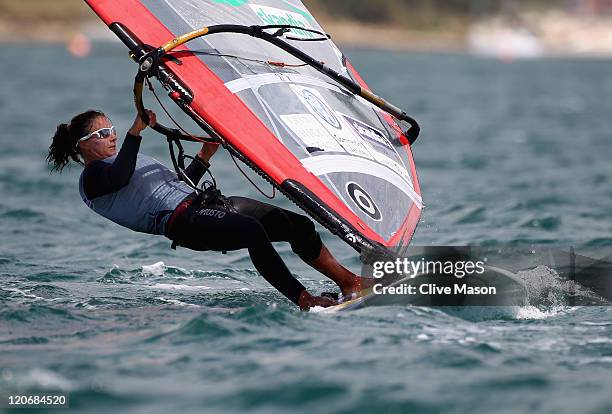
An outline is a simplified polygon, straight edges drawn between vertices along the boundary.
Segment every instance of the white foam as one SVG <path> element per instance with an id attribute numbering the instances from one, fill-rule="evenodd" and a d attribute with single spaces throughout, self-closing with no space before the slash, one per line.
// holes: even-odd
<path id="1" fill-rule="evenodd" d="M 176 299 L 168 299 L 161 297 L 156 297 L 156 299 L 169 304 L 185 307 L 200 308 L 201 306 L 194 304 L 186 303 Z"/>
<path id="2" fill-rule="evenodd" d="M 46 298 L 40 297 L 38 296 L 22 290 L 17 288 L 3 288 L 2 290 L 15 293 L 27 298 L 38 300 L 43 300 Z"/>
<path id="3" fill-rule="evenodd" d="M 583 365 L 593 365 L 608 364 L 612 364 L 612 357 L 604 356 L 605 357 L 595 358 L 584 358 L 580 360 L 580 364 Z"/>
<path id="4" fill-rule="evenodd" d="M 167 268 L 165 264 L 165 263 L 161 261 L 151 265 L 143 265 L 142 267 L 142 271 L 145 276 L 163 276 Z"/>
<path id="5" fill-rule="evenodd" d="M 70 391 L 76 388 L 72 382 L 56 373 L 45 369 L 35 368 L 20 376 L 16 375 L 9 375 L 14 378 L 17 386 L 27 388 L 40 387 L 44 389 L 58 389 L 64 391 Z M 6 372 L 4 376 L 8 375 Z"/>
<path id="6" fill-rule="evenodd" d="M 583 322 L 579 323 L 582 325 L 591 326 L 611 326 L 612 324 L 612 322 L 591 322 L 585 321 L 587 322 Z"/>
<path id="7" fill-rule="evenodd" d="M 559 275 L 557 271 L 546 266 L 539 266 L 530 270 L 518 272 L 517 275 L 523 282 L 528 292 L 528 303 L 531 305 L 553 307 L 561 307 L 568 304 L 568 297 L 575 295 L 582 298 L 597 300 L 601 298 L 598 295 L 588 289 L 573 281 L 565 279 Z"/>
<path id="8" fill-rule="evenodd" d="M 560 313 L 566 308 L 562 307 L 554 307 L 550 310 L 544 311 L 534 306 L 527 306 L 518 308 L 515 318 L 519 320 L 541 320 L 558 315 Z"/>
<path id="9" fill-rule="evenodd" d="M 89 310 L 97 310 L 98 308 L 98 306 L 93 305 L 89 304 L 86 302 L 80 302 L 76 304 L 73 306 L 77 308 L 79 307 Z"/>
<path id="10" fill-rule="evenodd" d="M 152 289 L 158 290 L 181 291 L 203 291 L 212 289 L 211 287 L 203 286 L 184 285 L 176 284 L 155 284 L 149 287 Z"/>

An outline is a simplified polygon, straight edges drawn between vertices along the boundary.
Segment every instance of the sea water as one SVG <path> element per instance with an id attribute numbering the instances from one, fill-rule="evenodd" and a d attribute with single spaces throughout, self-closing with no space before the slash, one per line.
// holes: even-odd
<path id="1" fill-rule="evenodd" d="M 3 45 L 0 91 L 0 226 L 0 393 L 68 393 L 72 412 L 165 413 L 169 412 L 346 413 L 529 412 L 606 413 L 612 411 L 612 313 L 608 307 L 567 307 L 550 299 L 551 292 L 563 294 L 563 284 L 550 269 L 540 267 L 527 276 L 540 282 L 527 307 L 449 311 L 411 307 L 381 307 L 334 315 L 300 312 L 259 277 L 245 251 L 222 254 L 173 250 L 164 238 L 133 233 L 94 215 L 79 199 L 77 184 L 80 167 L 68 169 L 61 175 L 51 174 L 43 159 L 56 125 L 87 108 L 102 108 L 121 132 L 127 130 L 134 116 L 131 83 L 136 69 L 120 44 L 97 44 L 88 59 L 73 59 L 60 45 Z M 529 60 L 509 63 L 460 55 L 433 55 L 352 50 L 346 53 L 373 89 L 421 120 L 424 133 L 414 148 L 426 208 L 414 239 L 416 245 L 502 245 L 588 248 L 606 256 L 612 247 L 612 98 L 612 61 L 600 60 Z M 265 199 L 245 180 L 225 153 L 213 159 L 213 171 L 223 193 Z M 295 275 L 315 293 L 333 289 L 333 285 L 296 258 L 286 244 L 277 248 Z M 345 265 L 357 272 L 361 265 L 355 252 L 321 228 L 323 240 Z M 165 141 L 149 131 L 143 140 L 142 151 L 169 163 Z M 281 195 L 272 203 L 293 208 Z M 269 185 L 257 180 L 262 190 L 271 193 Z M 147 95 L 147 104 L 162 114 Z"/>

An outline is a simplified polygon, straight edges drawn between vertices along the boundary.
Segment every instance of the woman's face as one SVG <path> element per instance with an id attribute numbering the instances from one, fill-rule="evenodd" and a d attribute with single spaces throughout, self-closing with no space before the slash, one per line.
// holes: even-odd
<path id="1" fill-rule="evenodd" d="M 116 150 L 117 136 L 115 130 L 108 137 L 104 138 L 102 134 L 96 134 L 89 138 L 78 143 L 81 152 L 87 161 L 102 160 L 112 156 L 116 154 Z M 111 121 L 105 117 L 102 116 L 95 118 L 88 134 L 105 128 L 109 128 L 113 127 Z"/>

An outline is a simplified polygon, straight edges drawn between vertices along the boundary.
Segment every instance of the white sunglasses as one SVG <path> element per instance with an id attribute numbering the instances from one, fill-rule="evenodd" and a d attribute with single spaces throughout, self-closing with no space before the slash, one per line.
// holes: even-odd
<path id="1" fill-rule="evenodd" d="M 93 137 L 95 137 L 98 139 L 105 139 L 109 137 L 114 133 L 115 133 L 115 126 L 110 126 L 112 127 L 102 128 L 91 133 L 81 138 L 76 143 L 81 142 L 87 140 Z"/>

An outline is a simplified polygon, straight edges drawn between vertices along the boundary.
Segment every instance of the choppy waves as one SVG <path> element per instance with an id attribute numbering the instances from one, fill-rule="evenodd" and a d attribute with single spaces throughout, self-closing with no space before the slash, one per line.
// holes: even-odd
<path id="1" fill-rule="evenodd" d="M 19 82 L 0 84 L 5 141 L 0 156 L 0 220 L 2 227 L 0 258 L 0 389 L 21 392 L 68 391 L 73 412 L 246 412 L 276 413 L 499 412 L 611 412 L 612 329 L 610 308 L 593 293 L 560 279 L 551 268 L 542 267 L 520 274 L 527 284 L 530 304 L 526 307 L 481 309 L 372 308 L 341 314 L 302 313 L 262 281 L 244 251 L 225 255 L 170 250 L 169 240 L 132 233 L 93 215 L 82 203 L 77 192 L 78 168 L 67 169 L 63 175 L 51 175 L 43 160 L 55 125 L 91 105 L 105 109 L 120 131 L 127 128 L 134 117 L 129 91 L 134 67 L 124 53 L 92 55 L 92 60 L 72 60 L 60 47 L 31 45 L 4 48 L 7 68 Z M 459 56 L 392 55 L 385 52 L 351 51 L 351 59 L 377 92 L 409 110 L 422 121 L 423 135 L 413 149 L 427 208 L 413 242 L 417 245 L 499 245 L 609 248 L 612 244 L 609 214 L 612 204 L 609 136 L 612 87 L 609 62 L 521 62 L 511 65 Z M 257 196 L 235 171 L 230 160 L 219 153 L 213 168 L 225 193 Z M 286 245 L 277 246 L 292 271 L 314 292 L 331 291 L 334 287 L 297 259 Z M 355 253 L 323 230 L 324 242 L 354 271 L 360 267 Z M 146 136 L 142 151 L 167 161 L 165 141 Z M 562 299 L 569 295 L 601 306 L 567 307 Z M 289 208 L 292 204 L 279 197 L 274 202 Z M 87 84 L 87 95 L 76 91 Z"/>

